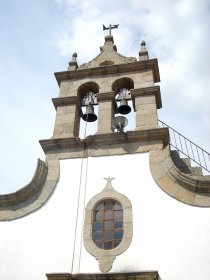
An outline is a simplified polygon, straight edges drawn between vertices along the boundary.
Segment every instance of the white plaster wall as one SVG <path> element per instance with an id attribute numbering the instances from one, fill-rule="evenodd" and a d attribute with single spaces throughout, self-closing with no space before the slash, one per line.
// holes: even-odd
<path id="1" fill-rule="evenodd" d="M 94 158 L 84 159 L 83 164 L 80 198 L 79 222 L 77 226 L 76 245 L 74 260 L 73 272 L 99 272 L 98 263 L 82 246 L 80 251 L 81 232 L 85 185 L 86 169 L 87 171 L 86 198 L 86 204 L 91 197 L 102 190 L 106 182 L 102 179 L 109 176 L 117 178 L 112 181 L 114 189 L 124 194 L 130 199 L 133 207 L 133 218 L 134 234 L 132 243 L 129 249 L 114 261 L 112 272 L 124 272 L 144 270 L 158 270 L 162 280 L 175 280 L 179 279 L 186 280 L 210 280 L 210 268 L 209 264 L 210 254 L 210 208 L 197 208 L 180 203 L 167 195 L 155 184 L 150 174 L 148 154 L 137 154 L 139 155 L 118 156 Z M 0 280 L 6 280 L 45 280 L 45 273 L 58 272 L 72 272 L 72 257 L 75 227 L 75 221 L 80 181 L 81 159 L 61 160 L 61 172 L 60 181 L 54 194 L 47 204 L 40 210 L 24 218 L 9 222 L 0 222 Z"/>

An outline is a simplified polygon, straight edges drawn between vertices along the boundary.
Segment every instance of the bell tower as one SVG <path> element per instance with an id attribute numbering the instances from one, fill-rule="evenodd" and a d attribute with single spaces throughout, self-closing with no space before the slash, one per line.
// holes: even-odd
<path id="1" fill-rule="evenodd" d="M 118 129 L 113 126 L 116 115 L 128 115 L 131 111 L 135 112 L 135 129 L 127 134 L 128 137 L 137 137 L 135 140 L 139 137 L 146 140 L 152 140 L 166 143 L 168 138 L 167 130 L 158 127 L 157 110 L 162 108 L 160 91 L 160 87 L 154 84 L 160 81 L 157 59 L 149 59 L 148 53 L 146 49 L 146 43 L 142 41 L 138 60 L 133 57 L 126 57 L 118 53 L 114 40 L 112 35 L 107 35 L 104 44 L 100 49 L 101 53 L 91 61 L 83 64 L 79 68 L 76 60 L 77 54 L 73 54 L 67 71 L 54 73 L 60 88 L 59 98 L 53 98 L 53 103 L 56 110 L 56 117 L 53 136 L 50 140 L 42 140 L 40 143 L 46 153 L 50 142 L 50 147 L 58 145 L 71 141 L 78 141 L 80 126 L 81 121 L 93 122 L 97 120 L 98 124 L 96 134 L 91 136 L 94 140 L 102 136 L 113 138 L 123 136 L 115 133 Z M 94 107 L 98 105 L 98 115 L 95 114 Z M 124 119 L 118 117 L 118 121 Z"/>

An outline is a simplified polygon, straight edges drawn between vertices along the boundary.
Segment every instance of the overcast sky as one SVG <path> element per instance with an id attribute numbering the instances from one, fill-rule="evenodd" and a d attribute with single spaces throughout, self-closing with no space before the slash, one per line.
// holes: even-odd
<path id="1" fill-rule="evenodd" d="M 37 140 L 50 138 L 53 132 L 55 113 L 51 98 L 58 96 L 58 87 L 53 73 L 66 70 L 72 53 L 77 52 L 79 64 L 86 63 L 99 53 L 99 47 L 103 44 L 106 33 L 102 31 L 102 24 L 119 24 L 119 29 L 113 31 L 114 39 L 120 54 L 137 57 L 141 41 L 145 39 L 150 58 L 158 58 L 161 78 L 161 89 L 163 108 L 158 111 L 159 118 L 208 151 L 210 151 L 210 90 L 209 86 L 210 68 L 209 64 L 210 58 L 209 37 L 210 17 L 210 1 L 204 0 L 160 1 L 140 0 L 79 0 L 0 0 L 0 88 L 1 100 L 0 104 L 1 154 L 1 161 L 0 165 L 1 175 L 0 193 L 8 193 L 26 185 L 31 179 L 35 170 L 37 158 L 46 158 Z"/>

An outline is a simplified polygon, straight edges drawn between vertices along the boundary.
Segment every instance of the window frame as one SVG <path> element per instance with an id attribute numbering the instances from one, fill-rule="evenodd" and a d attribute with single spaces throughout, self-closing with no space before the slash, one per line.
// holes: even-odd
<path id="1" fill-rule="evenodd" d="M 119 255 L 126 251 L 129 247 L 132 241 L 133 230 L 132 206 L 129 199 L 124 195 L 114 190 L 110 182 L 107 182 L 105 188 L 99 193 L 90 199 L 86 206 L 85 211 L 85 215 L 83 237 L 84 245 L 87 251 L 96 258 L 99 262 L 99 268 L 103 273 L 107 272 L 111 270 L 114 259 Z M 98 204 L 102 201 L 107 199 L 116 200 L 122 205 L 123 213 L 123 226 L 124 228 L 122 241 L 117 247 L 107 250 L 99 248 L 95 243 L 92 236 L 93 228 L 93 211 Z"/>

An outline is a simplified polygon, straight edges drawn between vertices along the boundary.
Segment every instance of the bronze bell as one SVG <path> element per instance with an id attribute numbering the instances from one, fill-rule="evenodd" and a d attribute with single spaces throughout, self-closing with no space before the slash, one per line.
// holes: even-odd
<path id="1" fill-rule="evenodd" d="M 118 108 L 118 112 L 123 115 L 125 115 L 131 112 L 131 108 L 128 104 L 127 100 L 124 98 L 120 101 L 120 106 Z"/>
<path id="2" fill-rule="evenodd" d="M 87 105 L 86 110 L 86 112 L 82 115 L 82 119 L 85 121 L 89 122 L 93 122 L 97 120 L 97 116 L 94 112 L 94 108 L 93 105 L 89 105 L 91 104 Z"/>

